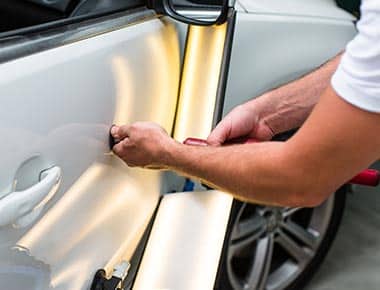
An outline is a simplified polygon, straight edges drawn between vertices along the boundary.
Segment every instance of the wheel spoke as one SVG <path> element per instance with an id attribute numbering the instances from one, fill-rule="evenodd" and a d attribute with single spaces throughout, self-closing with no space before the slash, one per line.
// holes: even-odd
<path id="1" fill-rule="evenodd" d="M 250 219 L 246 220 L 240 222 L 237 227 L 234 228 L 232 235 L 232 240 L 239 240 L 246 237 L 251 236 L 255 236 L 255 235 L 263 230 L 266 224 L 266 222 L 264 218 L 258 215 L 256 215 L 256 216 Z"/>
<path id="2" fill-rule="evenodd" d="M 233 289 L 242 290 L 252 290 L 285 289 L 295 281 L 304 270 L 318 251 L 321 240 L 325 236 L 327 227 L 330 221 L 333 210 L 334 200 L 329 198 L 329 204 L 312 209 L 298 207 L 296 208 L 265 207 L 243 204 L 236 215 L 229 241 L 229 246 L 226 259 L 228 279 Z"/>
<path id="3" fill-rule="evenodd" d="M 232 240 L 231 243 L 229 250 L 229 254 L 231 257 L 237 255 L 248 246 L 252 244 L 258 240 L 264 233 L 265 232 L 265 228 L 263 227 L 259 227 L 261 228 L 258 228 L 256 232 L 255 232 L 250 235 L 238 240 Z"/>
<path id="4" fill-rule="evenodd" d="M 281 227 L 293 235 L 301 241 L 308 247 L 313 250 L 317 249 L 318 243 L 318 236 L 316 236 L 312 233 L 310 232 L 306 229 L 300 226 L 294 222 L 290 220 L 286 222 L 281 223 Z"/>
<path id="5" fill-rule="evenodd" d="M 282 211 L 282 215 L 284 219 L 289 217 L 298 211 L 304 208 L 300 207 L 293 207 L 295 208 L 289 207 L 285 207 Z"/>
<path id="6" fill-rule="evenodd" d="M 313 255 L 313 251 L 309 249 L 304 248 L 299 245 L 283 231 L 279 231 L 279 235 L 276 238 L 276 242 L 292 257 L 299 263 L 303 263 L 308 261 Z"/>
<path id="7" fill-rule="evenodd" d="M 268 236 L 259 240 L 257 244 L 256 252 L 254 260 L 248 278 L 244 287 L 246 289 L 265 289 L 268 277 L 272 259 L 273 255 L 273 251 L 274 239 L 273 234 L 269 234 Z"/>

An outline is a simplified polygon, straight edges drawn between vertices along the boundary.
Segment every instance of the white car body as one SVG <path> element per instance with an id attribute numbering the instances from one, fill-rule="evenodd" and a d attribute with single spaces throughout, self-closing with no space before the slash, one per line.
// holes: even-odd
<path id="1" fill-rule="evenodd" d="M 129 168 L 109 151 L 108 136 L 111 123 L 129 123 L 142 120 L 158 122 L 170 133 L 174 127 L 184 42 L 186 30 L 184 26 L 167 19 L 158 18 L 149 11 L 139 10 L 117 15 L 98 22 L 80 25 L 57 40 L 50 34 L 38 39 L 27 39 L 21 44 L 4 44 L 0 50 L 0 135 L 3 140 L 0 144 L 0 204 L 11 201 L 24 191 L 32 195 L 40 183 L 51 193 L 46 199 L 31 199 L 16 204 L 12 212 L 0 218 L 0 290 L 32 289 L 88 290 L 96 270 L 103 268 L 110 274 L 113 267 L 122 261 L 131 260 L 163 194 L 181 190 L 183 179 L 156 171 Z M 330 0 L 316 0 L 307 4 L 301 0 L 283 1 L 253 1 L 243 0 L 236 4 L 238 12 L 224 112 L 265 91 L 295 78 L 317 67 L 338 53 L 355 34 L 352 16 L 338 8 Z M 151 232 L 158 237 L 169 230 L 178 229 L 171 234 L 170 246 L 163 244 L 160 263 L 153 257 L 156 266 L 161 264 L 160 275 L 146 276 L 143 270 L 150 271 L 147 253 L 137 276 L 136 289 L 193 289 L 195 273 L 203 271 L 194 254 L 206 249 L 200 236 L 206 234 L 205 220 L 221 221 L 210 237 L 218 236 L 213 245 L 216 249 L 211 258 L 214 262 L 209 276 L 200 285 L 213 285 L 232 198 L 222 196 L 224 207 L 217 214 L 211 210 L 216 204 L 199 198 L 199 203 L 205 206 L 197 220 L 199 227 L 192 231 L 180 230 L 194 226 L 194 218 L 178 219 L 176 226 L 160 221 L 164 216 L 159 214 Z M 60 181 L 56 190 L 39 174 L 52 167 L 58 167 Z M 150 240 L 146 253 L 158 251 L 157 245 Z M 30 47 L 37 46 L 36 40 L 43 50 L 30 52 Z M 162 198 L 161 204 L 168 205 L 166 198 L 174 199 L 178 194 Z M 164 263 L 165 259 L 181 262 L 180 272 L 176 263 Z M 197 214 L 197 205 L 193 205 L 193 215 Z"/>

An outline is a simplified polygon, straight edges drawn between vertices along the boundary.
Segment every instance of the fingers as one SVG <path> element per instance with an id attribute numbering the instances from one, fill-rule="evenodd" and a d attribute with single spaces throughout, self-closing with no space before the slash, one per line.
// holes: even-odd
<path id="1" fill-rule="evenodd" d="M 111 134 L 114 138 L 118 138 L 119 137 L 118 133 L 119 129 L 119 126 L 115 125 L 112 125 L 110 132 Z"/>
<path id="2" fill-rule="evenodd" d="M 231 139 L 249 136 L 254 137 L 256 129 L 259 124 L 259 115 L 253 111 L 246 105 L 239 105 L 232 110 L 218 125 L 211 133 L 207 140 L 210 145 L 219 146 Z"/>
<path id="3" fill-rule="evenodd" d="M 130 126 L 126 125 L 121 126 L 113 125 L 111 128 L 111 135 L 116 139 L 122 140 L 130 135 Z"/>
<path id="4" fill-rule="evenodd" d="M 227 120 L 222 120 L 210 134 L 207 139 L 207 143 L 212 146 L 219 146 L 223 144 L 228 138 L 231 130 L 230 122 L 226 121 Z"/>
<path id="5" fill-rule="evenodd" d="M 257 126 L 256 130 L 252 132 L 249 136 L 257 139 L 263 141 L 267 141 L 271 140 L 274 136 L 275 134 L 271 127 L 267 125 L 268 124 L 264 121 L 261 121 Z"/>
<path id="6" fill-rule="evenodd" d="M 116 138 L 120 138 L 120 142 L 112 147 L 113 152 L 125 162 L 128 166 L 133 167 L 137 166 L 145 168 L 164 168 L 167 160 L 168 152 L 172 146 L 170 146 L 173 142 L 164 129 L 155 123 L 147 122 L 137 122 L 127 126 L 114 126 L 111 130 L 111 134 Z"/>
<path id="7" fill-rule="evenodd" d="M 120 156 L 118 157 L 123 157 L 125 150 L 128 146 L 130 142 L 130 139 L 127 137 L 126 137 L 118 143 L 114 145 L 112 149 L 116 155 Z"/>
<path id="8" fill-rule="evenodd" d="M 124 141 L 122 141 L 118 143 L 113 146 L 112 150 L 117 156 L 121 157 L 123 152 L 123 147 L 122 142 Z"/>

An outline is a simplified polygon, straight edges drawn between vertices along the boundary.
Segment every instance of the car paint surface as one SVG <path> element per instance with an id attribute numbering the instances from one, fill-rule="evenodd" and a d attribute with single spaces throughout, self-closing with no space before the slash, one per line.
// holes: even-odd
<path id="1" fill-rule="evenodd" d="M 288 0 L 284 1 L 280 0 L 268 0 L 264 1 L 256 0 L 238 0 L 239 4 L 243 7 L 245 11 L 249 13 L 278 15 L 316 17 L 321 18 L 327 18 L 339 20 L 354 20 L 353 16 L 338 7 L 335 0 L 315 0 L 306 2 L 303 0 Z"/>
<path id="2" fill-rule="evenodd" d="M 103 267 L 109 272 L 116 263 L 130 259 L 158 202 L 161 184 L 160 173 L 141 169 L 131 169 L 111 153 L 107 143 L 110 125 L 145 120 L 157 122 L 170 132 L 173 125 L 178 89 L 180 62 L 178 36 L 173 25 L 157 18 L 134 25 L 126 24 L 124 28 L 1 64 L 0 69 L 0 135 L 3 141 L 0 145 L 1 158 L 0 177 L 1 182 L 0 195 L 5 196 L 16 190 L 23 190 L 37 183 L 41 171 L 55 165 L 62 169 L 62 178 L 58 191 L 46 205 L 40 217 L 21 228 L 11 224 L 0 228 L 0 285 L 9 285 L 6 290 L 31 289 L 87 289 L 96 270 Z"/>
<path id="3" fill-rule="evenodd" d="M 239 13 L 237 20 L 233 45 L 229 75 L 223 113 L 227 114 L 232 108 L 253 98 L 271 89 L 295 79 L 315 69 L 345 49 L 345 45 L 357 34 L 351 17 L 347 15 L 345 20 L 322 16 L 318 17 L 308 17 L 297 15 L 291 15 L 275 14 Z M 338 17 L 346 13 L 339 10 Z M 333 12 L 336 4 L 330 3 Z"/>
<path id="4" fill-rule="evenodd" d="M 238 12 L 227 92 L 224 109 L 225 113 L 238 104 L 244 102 L 277 85 L 292 80 L 324 63 L 343 49 L 348 41 L 355 35 L 355 29 L 350 16 L 343 20 L 337 20 L 324 17 L 310 17 L 290 15 L 270 15 Z M 221 244 L 215 238 L 226 232 L 226 222 L 230 213 L 231 196 L 224 196 L 224 202 L 213 201 L 213 206 L 209 205 L 206 199 L 211 199 L 208 192 L 193 192 L 187 195 L 179 193 L 169 196 L 165 196 L 161 203 L 136 281 L 135 289 L 213 289 L 215 277 L 209 265 L 218 265 L 210 257 Z M 192 135 L 205 137 L 206 132 L 202 128 L 204 120 L 193 113 L 190 125 L 183 130 L 190 128 Z M 219 221 L 207 231 L 203 224 L 214 221 L 216 216 Z M 195 102 L 202 100 L 201 96 L 197 96 Z M 207 216 L 203 222 L 198 219 L 203 216 Z M 205 41 L 201 44 L 208 43 L 201 37 L 197 41 Z M 213 240 L 212 245 L 207 242 Z M 208 246 L 210 250 L 204 251 Z M 217 205 L 222 205 L 216 210 Z M 186 106 L 187 111 L 191 110 Z M 209 236 L 211 230 L 213 234 Z M 192 208 L 191 203 L 195 204 Z"/>
<path id="5" fill-rule="evenodd" d="M 107 142 L 110 124 L 147 120 L 158 122 L 170 132 L 173 127 L 180 71 L 180 40 L 173 26 L 165 21 L 155 19 L 12 61 L 0 65 L 0 135 L 5 142 L 1 142 L 0 195 L 5 196 L 15 189 L 22 190 L 37 182 L 40 171 L 55 165 L 62 169 L 63 177 L 58 191 L 48 203 L 41 216 L 24 229 L 10 225 L 0 228 L 0 285 L 10 285 L 6 290 L 25 289 L 87 289 L 96 269 L 105 267 L 109 273 L 113 266 L 122 260 L 129 260 L 156 206 L 159 197 L 161 182 L 160 174 L 150 171 L 128 168 L 110 153 Z M 269 10 L 251 10 L 241 1 L 246 13 L 242 12 L 238 14 L 224 114 L 236 105 L 258 95 L 268 89 L 297 77 L 316 67 L 339 52 L 355 33 L 352 19 L 329 4 L 332 11 L 337 11 L 336 19 L 332 16 L 282 13 L 271 14 Z M 177 264 L 173 263 L 165 269 L 167 274 Z M 303 10 L 300 1 L 293 11 Z M 223 217 L 228 216 L 230 208 L 226 207 Z M 191 274 L 188 280 L 181 283 L 191 283 Z"/>
<path id="6" fill-rule="evenodd" d="M 213 289 L 214 283 L 218 268 L 220 254 L 222 250 L 225 233 L 229 218 L 229 213 L 233 198 L 228 194 L 214 190 L 208 191 L 196 191 L 185 193 L 176 193 L 164 196 L 159 208 L 142 261 L 133 286 L 133 290 L 158 289 L 179 289 L 183 290 L 204 289 Z"/>

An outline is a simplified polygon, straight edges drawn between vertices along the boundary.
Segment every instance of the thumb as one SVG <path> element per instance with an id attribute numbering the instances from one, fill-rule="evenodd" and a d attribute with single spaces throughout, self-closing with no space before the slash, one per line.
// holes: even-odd
<path id="1" fill-rule="evenodd" d="M 211 132 L 207 139 L 207 143 L 212 146 L 220 146 L 227 140 L 230 130 L 230 126 L 223 121 L 217 125 L 215 129 Z"/>
<path id="2" fill-rule="evenodd" d="M 123 139 L 127 137 L 129 137 L 130 133 L 130 126 L 126 125 L 121 126 L 113 125 L 111 129 L 111 135 L 115 138 L 119 139 Z"/>
<path id="3" fill-rule="evenodd" d="M 275 135 L 273 130 L 264 122 L 260 122 L 258 126 L 254 132 L 254 134 L 250 134 L 250 137 L 256 138 L 262 141 L 267 141 L 271 140 L 274 136 Z"/>

